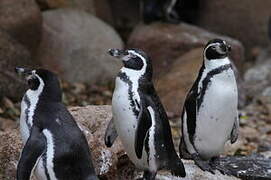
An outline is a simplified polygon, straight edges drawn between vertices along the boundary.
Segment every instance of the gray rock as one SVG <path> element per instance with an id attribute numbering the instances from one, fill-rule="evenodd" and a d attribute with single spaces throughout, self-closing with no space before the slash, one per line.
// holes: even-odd
<path id="1" fill-rule="evenodd" d="M 0 98 L 4 96 L 6 96 L 14 100 L 18 100 L 22 97 L 23 93 L 25 90 L 26 86 L 25 82 L 16 75 L 14 69 L 17 66 L 34 66 L 35 64 L 30 58 L 30 54 L 28 50 L 22 45 L 11 37 L 4 31 L 0 29 Z"/>
<path id="2" fill-rule="evenodd" d="M 109 48 L 122 48 L 123 44 L 122 41 L 116 32 L 109 26 L 95 17 L 83 11 L 68 9 L 59 9 L 57 10 L 52 10 L 44 12 L 43 15 L 44 20 L 42 41 L 38 51 L 37 59 L 42 65 L 44 67 L 57 72 L 60 76 L 62 78 L 70 82 L 82 82 L 91 83 L 108 81 L 112 81 L 114 76 L 116 75 L 120 67 L 120 63 L 106 53 Z"/>
<path id="3" fill-rule="evenodd" d="M 24 45 L 30 50 L 31 54 L 34 54 L 38 45 L 40 41 L 42 24 L 42 18 L 40 10 L 35 1 L 36 0 L 0 0 L 0 28 L 8 32 L 13 38 L 17 40 Z"/>
<path id="4" fill-rule="evenodd" d="M 127 47 L 140 48 L 146 51 L 152 58 L 154 69 L 154 74 L 156 78 L 162 75 L 169 71 L 173 67 L 171 66 L 176 59 L 191 50 L 197 48 L 202 48 L 206 45 L 209 40 L 216 38 L 220 38 L 226 40 L 232 47 L 232 53 L 231 53 L 233 61 L 239 70 L 240 72 L 242 66 L 244 54 L 244 48 L 240 42 L 231 38 L 212 33 L 198 27 L 186 24 L 185 23 L 177 24 L 154 23 L 150 25 L 138 25 L 132 33 L 128 41 Z"/>
<path id="5" fill-rule="evenodd" d="M 200 1 L 199 16 L 199 25 L 208 30 L 228 35 L 241 41 L 247 48 L 251 48 L 255 46 L 266 46 L 269 41 L 267 31 L 268 23 L 268 19 L 270 16 L 270 11 L 271 1 L 267 0 L 262 0 L 259 4 L 259 1 L 255 0 L 239 0 L 237 4 L 235 0 L 220 1 L 214 0 L 210 0 L 208 1 Z"/>
<path id="6" fill-rule="evenodd" d="M 262 95 L 267 97 L 270 95 L 271 77 L 271 70 L 270 72 L 271 66 L 271 57 L 269 51 L 270 50 L 266 50 L 261 53 L 256 61 L 256 63 L 244 73 L 245 87 L 248 96 L 252 98 L 256 96 Z"/>

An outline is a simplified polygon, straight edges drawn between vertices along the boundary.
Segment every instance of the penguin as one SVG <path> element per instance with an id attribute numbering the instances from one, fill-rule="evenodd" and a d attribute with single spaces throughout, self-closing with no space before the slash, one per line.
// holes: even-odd
<path id="1" fill-rule="evenodd" d="M 20 68 L 16 67 L 15 70 L 19 75 L 23 75 L 25 77 L 29 87 L 23 97 L 21 104 L 20 128 L 23 144 L 23 148 L 17 167 L 17 180 L 29 180 L 33 174 L 40 180 L 98 180 L 93 165 L 87 141 L 83 133 L 79 128 L 74 119 L 62 102 L 62 93 L 57 76 L 53 73 L 44 69 L 34 69 Z"/>
<path id="2" fill-rule="evenodd" d="M 115 88 L 112 100 L 112 107 L 113 117 L 109 124 L 105 133 L 105 143 L 109 148 L 113 144 L 115 139 L 119 136 L 121 141 L 128 156 L 138 169 L 144 170 L 143 179 L 150 180 L 154 180 L 158 170 L 163 169 L 170 170 L 173 175 L 178 176 L 185 177 L 186 174 L 184 166 L 181 160 L 177 154 L 174 148 L 171 131 L 167 115 L 154 88 L 152 81 L 152 66 L 150 58 L 142 51 L 138 49 L 130 49 L 124 50 L 114 49 L 110 49 L 109 52 L 110 55 L 119 59 L 123 62 L 123 66 L 117 76 L 115 82 Z"/>
<path id="3" fill-rule="evenodd" d="M 237 141 L 238 135 L 239 122 L 238 113 L 238 93 L 236 80 L 229 55 L 231 48 L 224 40 L 218 39 L 213 39 L 208 42 L 204 49 L 204 59 L 197 78 L 186 97 L 183 108 L 182 117 L 182 135 L 179 148 L 181 158 L 193 159 L 195 162 L 202 170 L 214 173 L 216 169 L 225 174 L 230 174 L 224 167 L 215 166 L 215 162 L 219 162 L 219 155 L 223 152 L 225 143 L 229 140 L 232 144 Z"/>

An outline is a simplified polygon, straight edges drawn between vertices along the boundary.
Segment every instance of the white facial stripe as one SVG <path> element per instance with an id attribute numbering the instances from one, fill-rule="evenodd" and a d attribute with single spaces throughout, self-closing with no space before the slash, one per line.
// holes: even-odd
<path id="1" fill-rule="evenodd" d="M 44 83 L 42 79 L 37 75 L 35 71 L 33 72 L 34 74 L 32 75 L 34 75 L 38 78 L 40 83 L 38 89 L 34 90 L 28 89 L 30 90 L 27 90 L 26 94 L 30 102 L 29 112 L 28 117 L 29 118 L 28 121 L 32 127 L 33 123 L 33 118 L 37 103 L 38 103 L 39 97 L 41 94 L 44 88 Z"/>
<path id="2" fill-rule="evenodd" d="M 43 132 L 44 136 L 45 135 L 47 143 L 47 151 L 46 149 L 47 156 L 46 160 L 47 164 L 46 162 L 48 172 L 50 179 L 58 180 L 57 179 L 55 175 L 55 173 L 53 169 L 54 167 L 54 161 L 53 163 L 54 156 L 54 141 L 52 133 L 47 129 L 44 129 Z"/>

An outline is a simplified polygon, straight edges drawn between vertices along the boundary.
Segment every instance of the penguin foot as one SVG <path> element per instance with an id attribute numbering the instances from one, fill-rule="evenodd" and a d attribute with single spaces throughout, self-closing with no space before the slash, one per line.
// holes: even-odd
<path id="1" fill-rule="evenodd" d="M 200 159 L 199 155 L 196 154 L 192 154 L 193 159 L 195 163 L 201 170 L 211 172 L 209 173 L 215 174 L 215 169 L 210 165 L 209 161 L 205 161 Z"/>

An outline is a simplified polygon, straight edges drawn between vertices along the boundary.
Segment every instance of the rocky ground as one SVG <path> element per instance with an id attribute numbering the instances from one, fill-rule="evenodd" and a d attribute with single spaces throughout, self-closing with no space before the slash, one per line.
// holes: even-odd
<path id="1" fill-rule="evenodd" d="M 21 143 L 18 132 L 18 121 L 20 113 L 20 101 L 27 86 L 23 79 L 18 78 L 14 72 L 14 66 L 43 67 L 58 73 L 63 89 L 63 102 L 68 106 L 78 122 L 83 126 L 94 156 L 96 169 L 103 179 L 130 179 L 138 175 L 133 166 L 128 160 L 118 142 L 116 147 L 110 150 L 104 147 L 102 138 L 106 123 L 111 117 L 110 106 L 87 106 L 91 105 L 110 105 L 114 84 L 114 79 L 121 65 L 105 53 L 110 48 L 139 48 L 144 50 L 152 59 L 154 70 L 154 80 L 155 86 L 169 116 L 174 140 L 177 149 L 180 135 L 180 115 L 184 98 L 195 79 L 202 62 L 202 49 L 210 39 L 219 38 L 226 40 L 232 47 L 231 58 L 234 65 L 238 84 L 240 117 L 240 135 L 238 141 L 233 145 L 227 145 L 225 155 L 249 155 L 253 153 L 267 153 L 271 151 L 271 48 L 267 46 L 270 42 L 270 26 L 268 32 L 268 20 L 270 13 L 270 0 L 262 0 L 264 2 L 241 0 L 237 3 L 231 3 L 224 1 L 193 1 L 198 3 L 195 15 L 191 21 L 172 24 L 163 21 L 146 24 L 142 23 L 142 17 L 139 1 L 129 0 L 0 0 L 0 179 L 14 179 L 16 165 L 21 147 Z M 214 176 L 198 171 L 191 162 L 185 162 L 189 172 L 189 179 L 236 179 L 220 175 Z M 173 178 L 163 172 L 157 178 L 164 180 Z"/>

